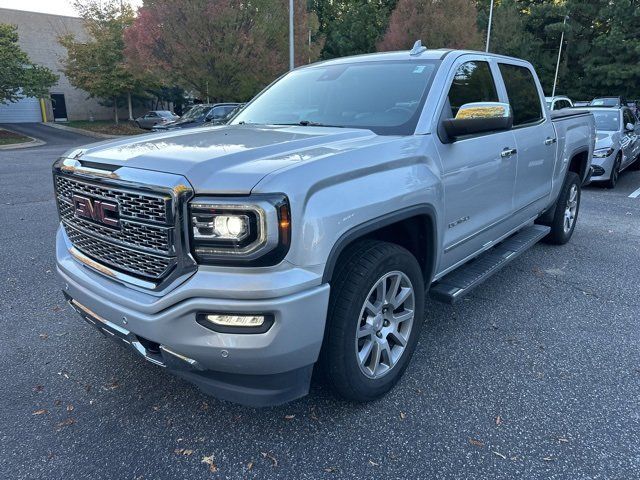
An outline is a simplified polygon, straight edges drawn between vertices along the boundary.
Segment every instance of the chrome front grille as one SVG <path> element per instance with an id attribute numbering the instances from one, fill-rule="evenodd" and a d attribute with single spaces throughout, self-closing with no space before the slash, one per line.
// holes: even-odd
<path id="1" fill-rule="evenodd" d="M 83 263 L 104 274 L 133 283 L 139 278 L 144 288 L 155 288 L 177 276 L 195 270 L 195 263 L 185 251 L 181 225 L 183 218 L 182 210 L 192 193 L 190 188 L 175 175 L 121 168 L 116 176 L 105 173 L 105 178 L 93 175 L 80 174 L 84 170 L 77 161 L 65 160 L 54 165 L 54 183 L 59 215 L 69 241 L 78 252 L 89 259 Z M 95 203 L 108 202 L 112 205 L 117 204 L 118 222 L 117 227 L 89 218 L 78 211 L 78 197 L 74 200 L 74 195 L 89 198 Z M 73 171 L 69 172 L 68 163 L 75 165 Z M 87 168 L 87 172 L 96 171 Z"/>
<path id="2" fill-rule="evenodd" d="M 66 224 L 65 227 L 68 237 L 77 249 L 90 257 L 95 259 L 99 262 L 134 275 L 138 275 L 153 278 L 161 278 L 175 263 L 175 258 L 162 257 L 124 248 L 109 242 L 98 239 Z"/>
<path id="3" fill-rule="evenodd" d="M 57 193 L 58 197 L 67 198 L 71 203 L 71 197 L 73 193 L 81 193 L 116 201 L 120 204 L 120 215 L 143 221 L 151 221 L 155 223 L 166 223 L 168 218 L 169 205 L 171 198 L 167 196 L 158 196 L 127 191 L 81 182 L 68 177 L 56 176 L 55 180 Z"/>

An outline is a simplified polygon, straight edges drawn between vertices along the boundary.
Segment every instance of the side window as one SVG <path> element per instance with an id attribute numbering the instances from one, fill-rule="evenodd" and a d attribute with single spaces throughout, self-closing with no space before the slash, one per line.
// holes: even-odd
<path id="1" fill-rule="evenodd" d="M 442 119 L 454 118 L 461 106 L 468 103 L 481 102 L 497 102 L 499 100 L 494 80 L 488 63 L 483 61 L 471 61 L 461 65 L 456 72 L 448 94 L 448 102 L 443 113 Z"/>
<path id="2" fill-rule="evenodd" d="M 153 117 L 154 118 L 158 116 L 156 112 L 150 112 L 146 115 L 149 117 Z"/>
<path id="3" fill-rule="evenodd" d="M 624 108 L 623 113 L 623 120 L 625 128 L 627 123 L 630 123 L 635 125 L 636 121 L 636 120 L 630 110 Z"/>
<path id="4" fill-rule="evenodd" d="M 542 119 L 543 115 L 539 95 L 532 72 L 527 68 L 519 66 L 500 63 L 499 66 L 505 85 L 513 113 L 514 119 L 514 126 L 522 125 L 536 122 Z"/>

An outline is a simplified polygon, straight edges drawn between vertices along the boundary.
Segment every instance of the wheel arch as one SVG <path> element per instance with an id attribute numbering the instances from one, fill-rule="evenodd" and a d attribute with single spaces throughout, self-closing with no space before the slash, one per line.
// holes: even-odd
<path id="1" fill-rule="evenodd" d="M 358 241 L 366 239 L 373 239 L 385 241 L 399 245 L 410 251 L 418 259 L 427 289 L 435 273 L 437 258 L 437 218 L 435 208 L 427 203 L 389 213 L 353 227 L 339 237 L 330 252 L 323 274 L 323 283 L 331 283 L 339 258 L 346 248 Z"/>
<path id="2" fill-rule="evenodd" d="M 586 181 L 588 177 L 589 153 L 588 147 L 578 149 L 571 153 L 570 158 L 569 164 L 567 170 L 576 173 L 580 178 L 582 182 Z"/>

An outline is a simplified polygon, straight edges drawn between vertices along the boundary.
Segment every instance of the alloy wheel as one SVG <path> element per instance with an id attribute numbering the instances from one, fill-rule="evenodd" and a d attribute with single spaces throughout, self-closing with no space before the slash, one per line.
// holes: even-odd
<path id="1" fill-rule="evenodd" d="M 399 361 L 406 349 L 413 325 L 415 313 L 415 296 L 413 286 L 408 276 L 400 271 L 393 271 L 384 275 L 374 283 L 361 309 L 357 330 L 355 345 L 355 351 L 361 372 L 369 378 L 374 379 L 380 378 L 387 374 Z"/>
<path id="2" fill-rule="evenodd" d="M 569 233 L 574 225 L 578 207 L 578 186 L 575 184 L 573 184 L 570 189 L 567 202 L 565 209 L 564 216 L 564 223 L 563 227 L 565 233 Z"/>

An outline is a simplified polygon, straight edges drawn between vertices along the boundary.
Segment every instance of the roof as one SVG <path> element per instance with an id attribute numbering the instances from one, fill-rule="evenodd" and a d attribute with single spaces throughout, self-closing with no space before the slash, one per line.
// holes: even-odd
<path id="1" fill-rule="evenodd" d="M 417 62 L 426 60 L 430 61 L 443 59 L 448 55 L 454 53 L 457 55 L 471 54 L 511 60 L 520 60 L 515 58 L 497 54 L 480 51 L 446 49 L 429 49 L 415 55 L 411 55 L 409 50 L 384 52 L 380 52 L 336 58 L 317 62 L 299 67 L 300 69 L 309 67 L 358 63 L 363 62 L 369 62 L 401 60 L 408 60 Z"/>

